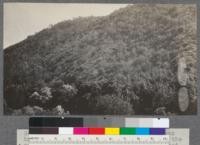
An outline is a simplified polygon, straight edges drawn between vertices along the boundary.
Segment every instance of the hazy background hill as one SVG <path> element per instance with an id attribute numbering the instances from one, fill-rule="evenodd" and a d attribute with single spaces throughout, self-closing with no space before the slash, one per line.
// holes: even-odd
<path id="1" fill-rule="evenodd" d="M 120 114 L 124 115 L 143 114 L 157 114 L 156 110 L 163 109 L 165 114 L 180 114 L 177 101 L 179 85 L 177 78 L 178 61 L 181 56 L 185 58 L 189 77 L 187 83 L 187 87 L 190 98 L 190 107 L 184 114 L 196 114 L 196 100 L 197 98 L 196 89 L 196 12 L 194 6 L 184 5 L 142 5 L 132 5 L 118 10 L 107 16 L 101 17 L 87 17 L 64 21 L 43 30 L 32 36 L 28 36 L 27 39 L 4 50 L 4 110 L 6 114 L 43 114 L 48 113 L 57 108 L 62 109 L 71 114 Z"/>

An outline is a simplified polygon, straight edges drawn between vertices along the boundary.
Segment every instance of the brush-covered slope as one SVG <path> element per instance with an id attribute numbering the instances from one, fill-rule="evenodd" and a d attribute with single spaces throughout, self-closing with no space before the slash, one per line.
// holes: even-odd
<path id="1" fill-rule="evenodd" d="M 156 109 L 164 107 L 166 112 L 173 113 L 178 113 L 177 104 L 177 97 L 179 86 L 177 78 L 178 58 L 183 57 L 186 59 L 187 69 L 189 76 L 187 86 L 191 100 L 196 101 L 196 15 L 194 6 L 178 5 L 142 5 L 138 4 L 129 6 L 118 10 L 107 16 L 101 17 L 97 17 L 77 18 L 73 20 L 67 20 L 45 29 L 17 44 L 5 49 L 4 54 L 4 86 L 5 110 L 9 108 L 14 109 L 18 109 L 28 105 L 31 106 L 39 106 L 48 109 L 60 105 L 66 110 L 73 114 L 143 114 L 154 113 Z M 40 96 L 45 87 L 49 91 L 50 97 L 36 97 L 37 102 L 31 100 L 33 93 L 38 93 Z M 47 101 L 37 101 L 43 98 Z M 194 113 L 193 109 L 190 113 Z"/>

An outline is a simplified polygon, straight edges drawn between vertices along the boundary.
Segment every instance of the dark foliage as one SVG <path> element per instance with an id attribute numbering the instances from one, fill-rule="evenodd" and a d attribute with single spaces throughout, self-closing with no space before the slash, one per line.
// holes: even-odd
<path id="1" fill-rule="evenodd" d="M 153 114 L 157 108 L 163 107 L 171 113 L 178 113 L 177 106 L 177 91 L 179 87 L 177 79 L 177 62 L 180 57 L 185 57 L 188 69 L 189 79 L 187 86 L 191 100 L 196 103 L 196 12 L 194 6 L 184 5 L 145 5 L 139 4 L 130 6 L 118 10 L 108 16 L 102 17 L 95 17 L 79 18 L 62 22 L 45 29 L 17 44 L 5 49 L 4 54 L 5 61 L 4 72 L 4 97 L 6 101 L 6 108 L 19 109 L 28 105 L 37 106 L 52 109 L 59 105 L 72 114 Z M 39 103 L 30 103 L 30 97 L 34 92 L 38 92 L 39 98 L 44 100 Z M 50 93 L 40 90 L 45 88 L 49 88 Z M 192 110 L 190 114 L 196 113 Z"/>

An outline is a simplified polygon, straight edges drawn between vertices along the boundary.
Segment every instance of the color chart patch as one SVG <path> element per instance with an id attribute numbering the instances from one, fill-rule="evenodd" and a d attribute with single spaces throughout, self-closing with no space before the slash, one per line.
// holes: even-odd
<path id="1" fill-rule="evenodd" d="M 60 127 L 58 128 L 54 127 L 42 128 L 36 127 L 38 128 L 30 128 L 29 131 L 30 134 L 54 134 L 71 135 L 165 135 L 166 131 L 166 129 L 164 128 L 130 128 L 132 127 L 124 128 L 126 127 L 120 128 L 109 128 L 111 127 L 105 128 L 96 128 L 78 127 Z"/>
<path id="2" fill-rule="evenodd" d="M 139 127 L 152 128 L 169 128 L 169 119 L 167 118 L 125 118 L 125 127 L 137 127 L 141 128 Z"/>
<path id="3" fill-rule="evenodd" d="M 120 128 L 105 128 L 105 135 L 119 135 L 120 133 Z"/>

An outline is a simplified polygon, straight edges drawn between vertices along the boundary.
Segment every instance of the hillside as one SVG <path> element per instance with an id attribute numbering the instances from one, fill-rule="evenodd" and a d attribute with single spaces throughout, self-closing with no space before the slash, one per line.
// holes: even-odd
<path id="1" fill-rule="evenodd" d="M 178 107 L 177 100 L 179 85 L 177 78 L 178 61 L 180 57 L 185 57 L 189 78 L 187 84 L 191 104 L 188 110 L 182 114 L 196 114 L 196 83 L 197 79 L 196 74 L 196 16 L 195 7 L 187 5 L 140 5 L 131 5 L 125 8 L 120 9 L 107 16 L 101 17 L 80 17 L 73 20 L 67 20 L 54 25 L 28 37 L 23 41 L 4 50 L 4 91 L 5 105 L 4 112 L 7 114 L 18 114 L 13 110 L 18 110 L 28 106 L 30 108 L 34 106 L 40 108 L 40 113 L 47 112 L 59 105 L 71 114 L 120 114 L 124 115 L 143 114 L 156 114 L 155 111 L 164 108 L 165 113 L 174 114 L 180 114 Z"/>

